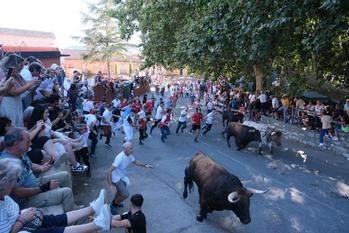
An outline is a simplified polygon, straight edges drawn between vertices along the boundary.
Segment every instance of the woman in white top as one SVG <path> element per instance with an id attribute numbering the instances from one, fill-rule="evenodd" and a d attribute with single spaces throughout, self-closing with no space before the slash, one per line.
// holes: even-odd
<path id="1" fill-rule="evenodd" d="M 17 127 L 23 127 L 23 110 L 22 103 L 21 94 L 30 89 L 38 85 L 39 81 L 35 80 L 35 81 L 26 82 L 19 73 L 22 69 L 24 65 L 24 59 L 20 56 L 16 54 L 10 54 L 2 59 L 0 63 L 0 69 L 2 74 L 6 74 L 5 78 L 3 75 L 0 78 L 0 83 L 4 83 L 8 78 L 13 77 L 15 83 L 9 91 L 7 91 L 7 95 L 3 97 L 0 103 L 0 116 L 5 116 L 12 120 L 13 125 Z"/>
<path id="2" fill-rule="evenodd" d="M 81 172 L 87 170 L 87 166 L 84 165 L 77 162 L 75 156 L 73 147 L 79 149 L 83 147 L 84 141 L 81 136 L 79 139 L 72 139 L 59 132 L 56 132 L 51 129 L 52 125 L 50 119 L 48 118 L 49 112 L 46 106 L 39 104 L 35 106 L 30 119 L 29 128 L 36 129 L 37 127 L 41 127 L 41 129 L 38 129 L 36 136 L 32 140 L 32 148 L 42 149 L 50 156 L 55 160 L 59 158 L 56 148 L 54 144 L 59 143 L 63 145 L 67 154 L 67 158 L 71 164 L 72 171 Z M 40 126 L 36 123 L 40 121 L 44 122 Z"/>

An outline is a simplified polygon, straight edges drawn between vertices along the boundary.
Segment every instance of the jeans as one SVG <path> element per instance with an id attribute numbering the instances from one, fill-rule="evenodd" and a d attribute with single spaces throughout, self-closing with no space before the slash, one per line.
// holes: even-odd
<path id="1" fill-rule="evenodd" d="M 183 130 L 187 127 L 186 122 L 182 122 L 178 121 L 178 125 L 176 130 L 176 134 L 178 134 L 180 127 L 181 129 L 182 134 L 183 132 Z"/>
<path id="2" fill-rule="evenodd" d="M 170 131 L 169 127 L 165 126 L 167 127 L 160 128 L 161 134 L 161 140 L 167 139 L 167 135 L 170 135 Z"/>
<path id="3" fill-rule="evenodd" d="M 324 139 L 323 141 L 325 135 L 327 134 L 328 136 L 329 132 L 329 129 L 321 129 L 320 134 L 320 143 L 324 143 Z"/>
<path id="4" fill-rule="evenodd" d="M 202 128 L 206 130 L 205 131 L 204 130 L 203 135 L 207 135 L 205 134 L 210 131 L 212 126 L 212 124 L 207 124 L 206 122 L 206 125 Z"/>

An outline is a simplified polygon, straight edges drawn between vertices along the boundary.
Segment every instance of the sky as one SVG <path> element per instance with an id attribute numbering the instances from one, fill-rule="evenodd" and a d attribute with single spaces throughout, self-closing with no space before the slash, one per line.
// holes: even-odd
<path id="1" fill-rule="evenodd" d="M 79 36 L 83 35 L 82 31 L 83 27 L 81 20 L 81 12 L 86 12 L 86 0 L 10 0 L 0 0 L 1 5 L 0 22 L 0 27 L 41 31 L 53 32 L 56 37 L 56 43 L 58 47 L 63 48 L 77 44 L 77 42 L 71 39 L 71 36 Z M 90 0 L 87 2 L 93 2 L 95 1 Z M 133 42 L 138 41 L 134 39 Z"/>

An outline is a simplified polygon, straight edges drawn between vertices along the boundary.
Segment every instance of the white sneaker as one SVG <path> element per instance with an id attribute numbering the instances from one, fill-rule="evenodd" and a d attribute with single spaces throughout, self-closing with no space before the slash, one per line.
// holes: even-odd
<path id="1" fill-rule="evenodd" d="M 95 213 L 94 215 L 97 216 L 100 214 L 101 210 L 105 203 L 106 190 L 104 189 L 102 189 L 99 194 L 98 198 L 97 199 L 90 203 L 90 207 L 92 207 Z"/>
<path id="2" fill-rule="evenodd" d="M 338 137 L 337 136 L 333 136 L 332 139 L 334 141 L 338 141 Z"/>
<path id="3" fill-rule="evenodd" d="M 319 143 L 319 147 L 323 147 L 324 145 L 324 143 Z"/>
<path id="4" fill-rule="evenodd" d="M 103 231 L 110 230 L 111 218 L 110 210 L 108 205 L 106 203 L 101 209 L 100 214 L 94 219 L 94 223 L 99 227 L 102 228 L 99 230 Z"/>

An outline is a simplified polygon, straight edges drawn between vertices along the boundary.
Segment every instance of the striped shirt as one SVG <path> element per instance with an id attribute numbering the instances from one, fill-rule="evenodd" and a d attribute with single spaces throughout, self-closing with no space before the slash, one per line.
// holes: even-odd
<path id="1" fill-rule="evenodd" d="M 4 199 L 5 200 L 0 200 L 0 232 L 3 233 L 8 233 L 11 231 L 12 227 L 15 223 L 19 215 L 19 207 L 17 203 L 12 200 L 9 196 L 5 196 Z"/>

